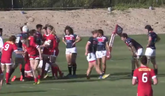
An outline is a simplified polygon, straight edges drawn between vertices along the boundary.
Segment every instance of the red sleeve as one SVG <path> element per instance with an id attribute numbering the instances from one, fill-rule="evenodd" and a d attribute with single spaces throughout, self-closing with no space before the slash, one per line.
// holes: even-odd
<path id="1" fill-rule="evenodd" d="M 138 77 L 138 70 L 137 68 L 134 72 L 133 79 L 137 79 Z"/>
<path id="2" fill-rule="evenodd" d="M 31 37 L 29 38 L 30 42 L 30 46 L 37 47 L 39 46 L 34 42 L 34 37 Z"/>
<path id="3" fill-rule="evenodd" d="M 55 42 L 54 46 L 55 50 L 58 46 L 58 43 L 56 37 L 54 35 L 55 39 L 54 37 L 54 44 Z"/>
<path id="4" fill-rule="evenodd" d="M 151 75 L 152 79 L 156 78 L 156 77 L 155 73 L 153 69 L 151 69 Z"/>
<path id="5" fill-rule="evenodd" d="M 13 44 L 13 50 L 16 51 L 18 50 L 16 44 Z"/>

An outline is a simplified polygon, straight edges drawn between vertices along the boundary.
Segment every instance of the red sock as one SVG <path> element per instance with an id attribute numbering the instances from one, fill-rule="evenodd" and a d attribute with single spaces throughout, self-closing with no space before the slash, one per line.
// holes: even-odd
<path id="1" fill-rule="evenodd" d="M 9 73 L 6 73 L 6 83 L 9 83 Z"/>
<path id="2" fill-rule="evenodd" d="M 20 64 L 20 68 L 19 66 L 20 70 L 21 73 L 22 65 L 23 64 Z"/>
<path id="3" fill-rule="evenodd" d="M 52 75 L 54 78 L 54 69 L 51 65 Z"/>
<path id="4" fill-rule="evenodd" d="M 58 68 L 57 67 L 53 67 L 53 70 L 56 77 L 58 77 Z"/>
<path id="5" fill-rule="evenodd" d="M 60 75 L 62 74 L 62 72 L 58 66 L 56 66 L 56 68 Z"/>
<path id="6" fill-rule="evenodd" d="M 38 79 L 36 78 L 34 78 L 34 82 L 37 83 L 38 81 Z"/>
<path id="7" fill-rule="evenodd" d="M 41 77 L 41 75 L 38 75 L 38 79 L 42 78 Z"/>

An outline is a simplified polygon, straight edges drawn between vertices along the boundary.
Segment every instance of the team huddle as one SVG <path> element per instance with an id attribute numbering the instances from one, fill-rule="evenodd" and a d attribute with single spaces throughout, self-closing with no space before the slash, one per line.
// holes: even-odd
<path id="1" fill-rule="evenodd" d="M 60 40 L 56 34 L 54 27 L 48 24 L 43 27 L 41 24 L 36 25 L 36 30 L 34 29 L 29 31 L 29 30 L 26 24 L 20 28 L 22 32 L 14 36 L 15 35 L 10 36 L 8 40 L 4 43 L 1 49 L 1 56 L 0 81 L 1 87 L 3 83 L 3 74 L 6 69 L 6 84 L 10 84 L 10 80 L 10 79 L 16 68 L 20 65 L 20 73 L 21 71 L 20 81 L 29 80 L 34 80 L 34 84 L 40 84 L 40 80 L 45 78 L 48 76 L 48 72 L 51 68 L 52 75 L 55 79 L 64 77 L 63 73 L 60 69 L 56 61 L 57 57 L 59 53 L 59 46 Z M 153 84 L 157 84 L 156 74 L 158 73 L 158 70 L 155 58 L 156 50 L 155 43 L 160 40 L 159 36 L 155 33 L 150 25 L 144 27 L 147 29 L 149 38 L 145 54 L 143 57 L 143 49 L 142 45 L 133 39 L 129 37 L 125 32 L 120 35 L 121 38 L 126 44 L 132 53 L 132 77 L 133 75 L 132 84 L 134 85 L 138 83 L 138 96 L 153 96 L 151 84 L 152 83 L 150 79 L 153 79 Z M 109 47 L 109 42 L 108 38 L 104 34 L 104 30 L 99 29 L 92 31 L 92 35 L 87 42 L 85 48 L 85 54 L 87 57 L 88 64 L 88 68 L 86 73 L 87 79 L 90 79 L 90 75 L 93 67 L 95 68 L 96 72 L 100 75 L 98 79 L 103 79 L 107 78 L 111 74 L 106 74 L 106 62 L 111 56 L 111 51 Z M 68 65 L 68 73 L 67 77 L 76 77 L 77 64 L 76 63 L 77 52 L 76 43 L 81 42 L 81 37 L 75 34 L 71 26 L 66 26 L 64 30 L 64 36 L 61 41 L 66 45 L 66 50 L 65 52 Z M 148 67 L 147 67 L 150 61 L 153 63 L 154 70 Z M 18 79 L 14 76 L 11 81 Z M 141 66 L 139 66 L 139 61 L 141 61 Z M 14 54 L 14 59 L 13 57 Z"/>

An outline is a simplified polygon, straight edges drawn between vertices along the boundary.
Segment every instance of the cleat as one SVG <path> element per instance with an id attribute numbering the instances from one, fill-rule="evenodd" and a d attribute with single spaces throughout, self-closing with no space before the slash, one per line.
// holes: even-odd
<path id="1" fill-rule="evenodd" d="M 48 75 L 47 73 L 44 77 L 45 80 L 48 76 Z"/>
<path id="2" fill-rule="evenodd" d="M 37 84 L 40 84 L 40 80 L 39 78 Z"/>
<path id="3" fill-rule="evenodd" d="M 6 85 L 12 85 L 10 83 L 6 83 Z"/>
<path id="4" fill-rule="evenodd" d="M 64 77 L 64 73 L 61 73 L 60 76 L 60 78 L 63 78 Z"/>
<path id="5" fill-rule="evenodd" d="M 16 76 L 13 76 L 12 80 L 10 81 L 14 82 L 16 80 Z"/>
<path id="6" fill-rule="evenodd" d="M 33 83 L 33 85 L 37 85 L 37 83 Z"/>
<path id="7" fill-rule="evenodd" d="M 99 77 L 98 79 L 105 79 L 109 77 L 111 75 L 109 74 L 104 74 L 104 75 Z"/>
<path id="8" fill-rule="evenodd" d="M 73 78 L 77 78 L 77 75 L 72 75 Z"/>
<path id="9" fill-rule="evenodd" d="M 71 78 L 72 76 L 73 75 L 69 74 L 65 77 Z"/>
<path id="10" fill-rule="evenodd" d="M 90 76 L 85 77 L 87 78 L 88 81 L 90 78 Z"/>
<path id="11" fill-rule="evenodd" d="M 21 74 L 20 81 L 23 81 L 23 76 Z"/>

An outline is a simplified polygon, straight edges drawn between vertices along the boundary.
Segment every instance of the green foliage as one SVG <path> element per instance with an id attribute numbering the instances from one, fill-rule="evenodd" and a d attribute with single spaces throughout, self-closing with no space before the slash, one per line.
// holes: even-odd
<path id="1" fill-rule="evenodd" d="M 160 6 L 165 4 L 165 0 L 14 0 L 12 1 L 14 1 L 14 8 L 22 8 L 20 7 L 27 8 L 36 8 L 53 7 L 81 7 L 96 8 L 100 8 L 113 6 L 117 7 L 118 5 L 118 9 L 120 9 L 132 7 L 136 7 L 153 6 Z M 0 0 L 0 8 L 9 8 L 13 7 L 11 6 L 11 2 L 12 0 L 6 0 Z"/>

